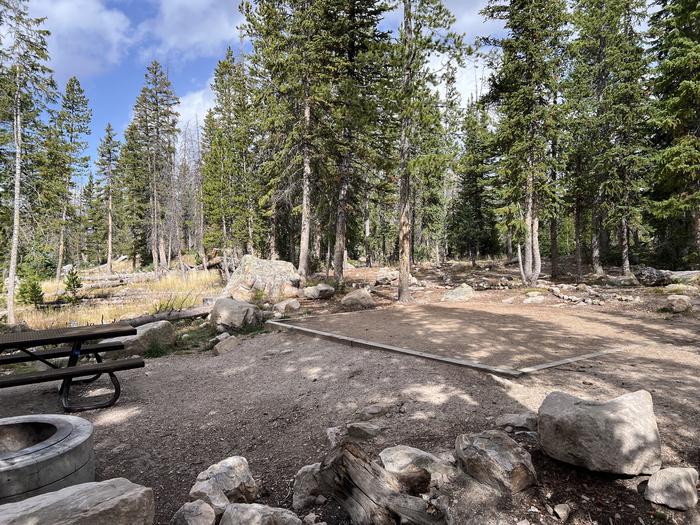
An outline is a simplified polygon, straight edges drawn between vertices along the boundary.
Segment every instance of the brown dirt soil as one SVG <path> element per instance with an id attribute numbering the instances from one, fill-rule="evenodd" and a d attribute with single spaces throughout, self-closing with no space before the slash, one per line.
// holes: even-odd
<path id="1" fill-rule="evenodd" d="M 231 350 L 215 358 L 212 354 L 175 355 L 147 361 L 146 369 L 122 372 L 123 395 L 116 407 L 81 414 L 94 423 L 98 479 L 122 476 L 155 489 L 158 523 L 165 524 L 185 500 L 198 472 L 227 456 L 239 454 L 248 458 L 253 473 L 265 488 L 262 500 L 269 504 L 290 507 L 292 478 L 301 466 L 321 460 L 328 449 L 324 429 L 351 421 L 357 408 L 376 401 L 394 402 L 403 407 L 379 420 L 387 429 L 369 446 L 374 453 L 389 445 L 406 444 L 434 452 L 452 449 L 457 434 L 491 428 L 499 414 L 537 409 L 546 394 L 556 389 L 601 400 L 645 387 L 653 394 L 663 443 L 664 464 L 698 466 L 697 434 L 700 426 L 700 407 L 695 399 L 700 385 L 700 355 L 690 351 L 652 345 L 511 380 L 460 367 L 376 350 L 363 350 L 289 333 L 268 333 L 231 342 Z M 635 523 L 682 523 L 682 514 L 648 504 L 637 491 L 644 478 L 620 479 L 584 471 L 548 459 L 523 437 L 522 441 L 532 452 L 541 485 L 517 496 L 509 512 L 514 522 L 526 518 L 532 523 L 556 523 L 545 508 L 568 500 L 576 508 L 572 524 Z M 1 416 L 58 412 L 56 385 L 36 385 L 0 391 Z M 340 511 L 329 502 L 316 512 L 330 524 L 347 523 Z"/>

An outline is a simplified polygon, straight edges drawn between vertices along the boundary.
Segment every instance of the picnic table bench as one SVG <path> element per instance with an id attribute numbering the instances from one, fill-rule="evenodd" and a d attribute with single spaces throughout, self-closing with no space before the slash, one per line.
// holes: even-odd
<path id="1" fill-rule="evenodd" d="M 62 380 L 59 395 L 63 408 L 68 412 L 108 407 L 115 404 L 121 393 L 121 387 L 114 372 L 143 367 L 145 362 L 140 358 L 125 359 L 103 362 L 101 353 L 124 349 L 122 342 L 107 342 L 95 344 L 84 344 L 86 342 L 136 334 L 136 329 L 130 325 L 123 323 L 110 324 L 23 332 L 0 335 L 0 365 L 30 362 L 41 362 L 48 366 L 48 370 L 10 375 L 0 378 L 0 388 Z M 89 383 L 98 379 L 103 374 L 108 374 L 115 392 L 108 399 L 90 403 L 74 403 L 69 400 L 70 388 L 73 383 Z M 46 350 L 39 350 L 38 347 L 62 344 L 70 345 Z M 79 364 L 81 358 L 94 359 L 94 363 Z M 54 360 L 68 357 L 67 363 L 62 367 L 63 362 Z"/>

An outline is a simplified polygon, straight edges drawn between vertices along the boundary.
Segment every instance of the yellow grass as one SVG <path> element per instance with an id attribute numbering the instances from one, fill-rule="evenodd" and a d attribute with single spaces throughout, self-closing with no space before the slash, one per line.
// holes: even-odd
<path id="1" fill-rule="evenodd" d="M 74 326 L 110 322 L 136 317 L 142 315 L 183 309 L 201 305 L 203 297 L 219 293 L 222 286 L 218 272 L 189 271 L 184 278 L 179 272 L 173 272 L 157 280 L 134 283 L 118 287 L 104 288 L 81 289 L 78 295 L 81 300 L 78 304 L 36 309 L 30 306 L 21 307 L 17 313 L 18 319 L 27 323 L 30 327 L 38 329 L 51 327 Z M 42 282 L 46 302 L 55 300 L 56 289 L 64 289 L 63 283 L 58 283 L 55 279 Z"/>

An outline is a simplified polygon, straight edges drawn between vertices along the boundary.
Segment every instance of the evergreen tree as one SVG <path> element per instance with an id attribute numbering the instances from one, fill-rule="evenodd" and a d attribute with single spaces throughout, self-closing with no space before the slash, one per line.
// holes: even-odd
<path id="1" fill-rule="evenodd" d="M 90 158 L 84 154 L 88 144 L 85 139 L 90 133 L 90 128 L 92 113 L 88 106 L 88 100 L 80 83 L 76 77 L 71 77 L 68 81 L 61 99 L 61 107 L 56 116 L 55 124 L 59 127 L 68 146 L 69 162 L 69 169 L 64 175 L 63 185 L 64 193 L 58 247 L 56 279 L 60 280 L 64 258 L 67 232 L 68 220 L 73 213 L 70 206 L 70 198 L 75 180 L 85 175 Z M 82 232 L 78 231 L 77 249 L 78 261 L 83 254 L 83 247 Z"/>
<path id="2" fill-rule="evenodd" d="M 14 154 L 14 178 L 12 228 L 7 293 L 7 318 L 9 323 L 15 323 L 14 301 L 19 247 L 20 209 L 22 205 L 21 186 L 25 163 L 23 156 L 24 117 L 27 110 L 37 111 L 42 108 L 43 103 L 51 99 L 54 92 L 54 85 L 50 70 L 46 64 L 49 58 L 46 40 L 48 33 L 42 26 L 45 19 L 29 17 L 26 0 L 5 0 L 2 5 L 3 9 L 2 13 L 5 37 L 2 43 L 1 53 L 6 89 L 2 90 L 5 107 L 11 108 Z"/>
<path id="3" fill-rule="evenodd" d="M 106 248 L 107 264 L 106 270 L 108 275 L 112 273 L 114 221 L 114 201 L 119 199 L 119 195 L 115 200 L 115 194 L 118 190 L 115 187 L 115 181 L 117 178 L 117 169 L 119 161 L 119 153 L 120 143 L 116 138 L 111 123 L 108 123 L 105 130 L 105 134 L 100 143 L 98 149 L 98 157 L 96 164 L 99 174 L 102 178 L 102 183 L 104 190 L 106 202 L 107 226 L 106 238 L 107 246 Z"/>
<path id="4" fill-rule="evenodd" d="M 555 161 L 550 146 L 558 133 L 558 109 L 553 103 L 557 96 L 562 68 L 562 52 L 566 15 L 564 2 L 560 0 L 491 0 L 484 11 L 488 18 L 505 21 L 507 34 L 504 38 L 488 40 L 499 47 L 502 53 L 498 67 L 491 79 L 491 88 L 487 100 L 495 104 L 499 116 L 496 144 L 499 160 L 497 166 L 501 197 L 504 204 L 501 212 L 518 232 L 520 240 L 518 250 L 523 282 L 529 285 L 537 283 L 541 270 L 539 235 L 540 213 L 546 207 L 551 190 L 548 178 Z M 524 256 L 521 248 L 524 243 Z"/>
<path id="5" fill-rule="evenodd" d="M 652 85 L 656 101 L 655 123 L 657 127 L 656 141 L 659 151 L 655 160 L 656 182 L 654 190 L 655 203 L 652 209 L 656 217 L 665 222 L 662 226 L 664 236 L 671 240 L 678 235 L 682 236 L 676 243 L 680 248 L 663 246 L 661 251 L 677 261 L 685 257 L 688 262 L 700 264 L 700 6 L 696 0 L 658 0 L 659 11 L 651 18 L 651 35 L 653 39 L 653 57 L 656 63 Z M 679 219 L 690 226 L 690 236 L 684 228 L 677 228 Z"/>

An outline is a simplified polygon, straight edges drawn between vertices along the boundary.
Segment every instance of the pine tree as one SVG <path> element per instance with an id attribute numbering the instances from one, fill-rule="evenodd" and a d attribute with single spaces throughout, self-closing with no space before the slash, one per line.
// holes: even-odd
<path id="1" fill-rule="evenodd" d="M 119 159 L 120 142 L 116 139 L 111 123 L 108 123 L 105 130 L 105 134 L 100 143 L 98 149 L 98 157 L 96 164 L 99 174 L 102 178 L 106 201 L 107 221 L 107 246 L 106 251 L 107 259 L 106 268 L 107 274 L 112 274 L 113 247 L 115 184 Z"/>
<path id="2" fill-rule="evenodd" d="M 672 257 L 685 256 L 688 262 L 700 263 L 700 6 L 696 0 L 658 0 L 659 11 L 651 18 L 651 26 L 653 42 L 653 56 L 656 62 L 652 85 L 656 101 L 655 123 L 658 131 L 655 138 L 659 151 L 656 161 L 656 179 L 653 210 L 656 216 L 665 221 L 666 237 L 672 237 L 678 233 L 678 219 L 690 225 L 691 234 L 680 239 L 681 248 L 670 253 Z"/>
<path id="3" fill-rule="evenodd" d="M 46 64 L 49 58 L 46 40 L 48 33 L 42 26 L 45 19 L 29 17 L 26 0 L 4 0 L 3 5 L 3 22 L 6 39 L 2 41 L 2 63 L 7 64 L 8 76 L 7 90 L 3 90 L 7 101 L 7 106 L 11 108 L 13 119 L 14 171 L 14 188 L 12 230 L 7 292 L 7 318 L 9 323 L 15 323 L 14 300 L 18 258 L 21 197 L 21 187 L 24 164 L 23 155 L 23 115 L 28 107 L 34 110 L 41 109 L 43 103 L 51 99 L 55 90 L 50 68 Z"/>
<path id="4" fill-rule="evenodd" d="M 60 280 L 64 257 L 67 232 L 68 220 L 72 213 L 70 205 L 70 196 L 75 180 L 86 174 L 89 158 L 84 154 L 88 144 L 85 139 L 90 133 L 90 125 L 92 117 L 92 113 L 88 106 L 88 100 L 80 83 L 76 77 L 71 77 L 67 83 L 61 101 L 61 107 L 56 116 L 56 124 L 61 131 L 68 146 L 70 159 L 69 168 L 64 177 L 64 198 L 58 245 L 56 280 Z M 82 232 L 78 232 L 78 242 L 77 253 L 79 261 L 83 253 L 82 238 Z"/>
<path id="5" fill-rule="evenodd" d="M 528 0 L 491 0 L 484 11 L 488 18 L 505 21 L 508 33 L 505 37 L 488 41 L 499 47 L 502 53 L 497 70 L 491 79 L 491 89 L 487 100 L 495 104 L 499 117 L 496 145 L 500 157 L 497 167 L 504 206 L 500 213 L 511 221 L 511 226 L 517 229 L 520 239 L 518 250 L 523 282 L 529 285 L 536 283 L 541 271 L 539 236 L 540 211 L 546 206 L 551 189 L 547 185 L 554 160 L 550 147 L 558 128 L 557 109 L 553 104 L 558 91 L 558 80 L 561 76 L 565 15 L 564 1 Z M 524 256 L 521 248 L 524 243 Z"/>

